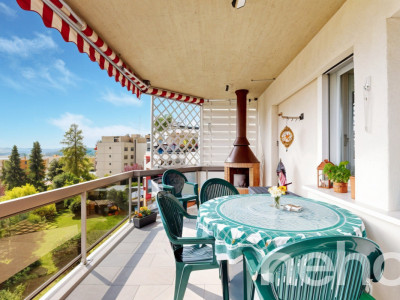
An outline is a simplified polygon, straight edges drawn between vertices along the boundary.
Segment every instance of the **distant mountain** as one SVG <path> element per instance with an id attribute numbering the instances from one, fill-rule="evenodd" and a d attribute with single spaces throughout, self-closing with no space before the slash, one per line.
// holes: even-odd
<path id="1" fill-rule="evenodd" d="M 49 149 L 43 148 L 42 151 L 43 156 L 63 155 L 62 154 L 62 152 L 58 149 Z M 31 148 L 18 148 L 18 151 L 21 157 L 28 156 L 31 152 Z M 12 148 L 0 148 L 0 156 L 5 157 L 11 155 Z M 86 152 L 88 156 L 95 156 L 95 152 L 94 148 L 87 148 L 87 152 Z"/>

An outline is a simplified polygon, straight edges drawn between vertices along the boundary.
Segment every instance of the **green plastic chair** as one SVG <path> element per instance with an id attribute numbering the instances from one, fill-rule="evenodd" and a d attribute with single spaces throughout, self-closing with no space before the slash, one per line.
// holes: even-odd
<path id="1" fill-rule="evenodd" d="M 365 293 L 366 279 L 369 278 L 376 282 L 381 278 L 384 265 L 382 252 L 377 244 L 365 238 L 350 236 L 333 236 L 306 239 L 298 242 L 290 243 L 272 251 L 264 257 L 262 261 L 258 262 L 253 250 L 247 249 L 243 251 L 244 281 L 244 291 L 245 299 L 254 299 L 254 294 L 256 289 L 261 299 L 274 300 L 307 300 L 311 299 L 332 300 L 343 300 L 374 299 L 369 294 Z M 306 279 L 317 280 L 320 284 L 314 284 Z M 314 266 L 314 270 L 306 269 Z"/>
<path id="2" fill-rule="evenodd" d="M 187 202 L 194 200 L 196 201 L 197 208 L 199 208 L 198 185 L 197 183 L 192 183 L 188 181 L 185 175 L 178 171 L 173 169 L 171 169 L 164 172 L 162 178 L 162 186 L 163 190 L 169 192 L 175 196 L 182 204 L 186 212 L 187 209 Z M 187 194 L 183 195 L 182 192 L 185 184 L 193 185 L 193 194 Z"/>
<path id="3" fill-rule="evenodd" d="M 223 179 L 217 178 L 211 178 L 206 181 L 203 185 L 200 192 L 200 203 L 202 204 L 206 202 L 211 199 L 213 199 L 219 197 L 231 195 L 235 195 L 239 194 L 238 190 L 230 183 L 227 181 Z"/>
<path id="4" fill-rule="evenodd" d="M 193 271 L 217 268 L 220 267 L 215 255 L 215 241 L 214 237 L 182 237 L 183 223 L 183 218 L 196 219 L 198 216 L 189 215 L 183 208 L 179 201 L 171 194 L 164 192 L 157 193 L 157 202 L 162 222 L 174 254 L 176 265 L 176 274 L 174 300 L 179 300 L 183 299 L 188 282 L 190 274 Z M 221 275 L 224 292 L 228 290 L 228 281 L 225 273 Z"/>

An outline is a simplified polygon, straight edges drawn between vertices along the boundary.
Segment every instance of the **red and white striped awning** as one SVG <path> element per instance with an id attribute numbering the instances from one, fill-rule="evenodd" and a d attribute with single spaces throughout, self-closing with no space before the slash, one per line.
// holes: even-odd
<path id="1" fill-rule="evenodd" d="M 17 0 L 17 2 L 22 9 L 36 12 L 41 16 L 46 27 L 57 29 L 61 34 L 63 38 L 66 42 L 72 42 L 77 45 L 79 52 L 87 54 L 91 60 L 97 62 L 102 70 L 106 70 L 109 76 L 114 77 L 116 82 L 120 82 L 123 88 L 125 87 L 139 98 L 142 93 L 153 95 L 180 101 L 198 104 L 202 104 L 205 99 L 173 92 L 162 89 L 151 87 L 144 83 L 118 56 L 93 30 L 93 29 L 73 13 L 69 7 L 64 4 L 59 0 Z"/>

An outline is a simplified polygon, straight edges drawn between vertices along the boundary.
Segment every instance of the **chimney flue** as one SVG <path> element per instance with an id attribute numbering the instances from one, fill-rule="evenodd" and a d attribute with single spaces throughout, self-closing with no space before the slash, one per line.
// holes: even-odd
<path id="1" fill-rule="evenodd" d="M 243 89 L 235 91 L 237 96 L 236 127 L 236 139 L 234 143 L 234 148 L 225 162 L 230 163 L 257 163 L 259 162 L 251 150 L 249 146 L 250 144 L 246 136 L 247 134 L 246 128 L 247 122 L 247 97 L 248 90 Z"/>

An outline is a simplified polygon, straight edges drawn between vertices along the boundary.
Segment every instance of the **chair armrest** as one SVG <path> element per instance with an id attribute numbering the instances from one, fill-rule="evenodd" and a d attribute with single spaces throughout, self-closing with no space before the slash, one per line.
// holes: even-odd
<path id="1" fill-rule="evenodd" d="M 197 219 L 197 216 L 195 215 L 191 215 L 186 212 L 183 212 L 183 216 L 189 219 Z"/>
<path id="2" fill-rule="evenodd" d="M 243 252 L 243 258 L 245 261 L 248 269 L 251 275 L 253 280 L 255 280 L 254 275 L 258 275 L 258 272 L 259 262 L 254 254 L 254 251 L 250 249 L 245 249 Z"/>
<path id="3" fill-rule="evenodd" d="M 168 191 L 172 193 L 173 194 L 175 194 L 175 190 L 173 186 L 168 185 L 164 184 L 161 184 L 161 188 L 162 187 L 164 191 Z"/>
<path id="4" fill-rule="evenodd" d="M 198 195 L 198 184 L 196 183 L 189 182 L 185 182 L 186 184 L 191 185 L 192 185 L 194 189 L 195 195 Z"/>
<path id="5" fill-rule="evenodd" d="M 177 237 L 173 243 L 181 245 L 190 244 L 194 245 L 197 244 L 210 244 L 214 245 L 215 243 L 215 238 L 213 237 L 209 237 L 210 236 L 206 237 Z"/>

